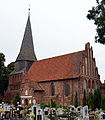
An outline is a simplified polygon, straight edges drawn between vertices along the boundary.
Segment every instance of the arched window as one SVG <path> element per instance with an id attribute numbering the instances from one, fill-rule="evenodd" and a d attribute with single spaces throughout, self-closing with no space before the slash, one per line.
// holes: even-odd
<path id="1" fill-rule="evenodd" d="M 89 78 L 88 85 L 89 89 L 91 85 L 90 86 L 91 83 Z"/>
<path id="2" fill-rule="evenodd" d="M 95 86 L 94 79 L 92 82 L 92 88 L 96 87 Z"/>
<path id="3" fill-rule="evenodd" d="M 54 96 L 55 94 L 55 87 L 53 83 L 52 82 L 50 87 L 51 89 L 51 96 Z"/>
<path id="4" fill-rule="evenodd" d="M 65 84 L 65 96 L 69 96 L 70 94 L 70 85 L 69 84 Z"/>

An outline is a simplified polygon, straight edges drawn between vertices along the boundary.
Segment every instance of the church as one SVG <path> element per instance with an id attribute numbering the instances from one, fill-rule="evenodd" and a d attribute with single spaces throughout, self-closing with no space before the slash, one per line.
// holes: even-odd
<path id="1" fill-rule="evenodd" d="M 5 93 L 5 97 L 6 101 L 13 103 L 13 99 L 17 92 L 18 93 L 19 93 L 21 100 L 21 105 L 27 105 L 33 103 L 42 103 L 49 104 L 51 100 L 55 100 L 57 104 L 62 105 L 69 105 L 74 103 L 74 97 L 77 95 L 79 105 L 82 105 L 82 101 L 84 94 L 84 89 L 86 92 L 86 97 L 88 98 L 91 93 L 93 93 L 96 88 L 101 88 L 102 84 L 100 80 L 100 76 L 98 72 L 98 68 L 96 65 L 95 59 L 93 56 L 93 50 L 89 43 L 85 44 L 84 50 L 78 51 L 76 52 L 63 55 L 45 59 L 41 60 L 37 60 L 36 53 L 35 55 L 33 41 L 32 32 L 31 28 L 30 15 L 28 15 L 28 18 L 23 38 L 19 54 L 18 55 L 14 64 L 15 64 L 14 70 L 9 76 L 9 84 L 7 92 Z"/>

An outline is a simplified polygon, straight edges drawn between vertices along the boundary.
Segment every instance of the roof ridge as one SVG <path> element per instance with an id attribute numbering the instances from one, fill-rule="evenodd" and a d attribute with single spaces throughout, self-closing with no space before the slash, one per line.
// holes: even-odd
<path id="1" fill-rule="evenodd" d="M 61 57 L 71 55 L 81 53 L 85 51 L 86 50 L 82 50 L 80 51 L 79 51 L 71 53 L 61 55 L 55 56 L 48 58 L 40 59 L 42 60 L 37 60 L 37 62 L 40 61 L 51 59 Z"/>

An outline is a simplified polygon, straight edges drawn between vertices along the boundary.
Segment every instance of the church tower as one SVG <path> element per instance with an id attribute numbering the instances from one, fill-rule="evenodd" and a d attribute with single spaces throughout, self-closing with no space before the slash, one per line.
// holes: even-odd
<path id="1" fill-rule="evenodd" d="M 33 40 L 31 27 L 30 16 L 30 10 L 29 13 L 26 26 L 22 42 L 21 46 L 20 51 L 15 62 L 14 63 L 14 72 L 13 70 L 9 76 L 9 82 L 8 89 L 5 94 L 4 99 L 4 101 L 8 101 L 12 103 L 13 103 L 13 99 L 17 92 L 18 93 L 21 95 L 21 91 L 22 93 L 21 89 L 22 81 L 24 77 L 28 71 L 31 66 L 32 66 L 33 62 L 37 61 L 37 60 L 34 50 Z"/>
<path id="2" fill-rule="evenodd" d="M 31 66 L 33 62 L 37 61 L 37 60 L 34 50 L 33 40 L 31 27 L 30 18 L 30 10 L 29 13 L 28 18 L 24 34 L 23 41 L 22 42 L 20 51 L 17 58 L 15 62 L 15 67 L 13 72 L 11 73 L 13 74 L 22 73 L 26 73 L 29 69 Z"/>

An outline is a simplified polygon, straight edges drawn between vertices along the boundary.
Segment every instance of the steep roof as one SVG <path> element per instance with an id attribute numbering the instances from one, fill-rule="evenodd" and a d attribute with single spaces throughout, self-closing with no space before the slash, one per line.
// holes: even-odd
<path id="1" fill-rule="evenodd" d="M 24 60 L 35 61 L 36 59 L 35 53 L 34 52 L 34 48 L 32 34 L 31 25 L 30 20 L 30 16 L 29 14 L 28 18 L 25 30 L 23 39 L 20 51 L 18 56 L 16 60 L 16 61 L 20 60 Z"/>
<path id="2" fill-rule="evenodd" d="M 42 60 L 40 60 L 36 62 L 34 62 L 31 68 L 30 68 L 28 72 L 28 76 L 30 80 L 39 82 L 44 81 L 55 80 L 66 79 L 78 77 L 80 73 L 80 64 L 83 57 L 83 55 L 84 51 L 79 51 L 81 52 L 77 52 L 65 55 L 55 57 Z"/>

